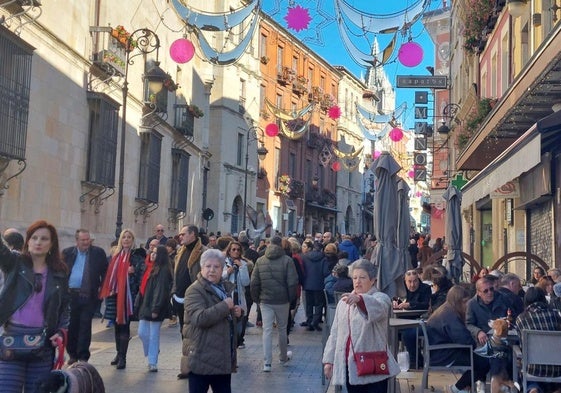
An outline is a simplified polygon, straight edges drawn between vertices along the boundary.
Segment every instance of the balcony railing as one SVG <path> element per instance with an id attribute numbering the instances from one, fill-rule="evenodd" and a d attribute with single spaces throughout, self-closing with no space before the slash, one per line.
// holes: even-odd
<path id="1" fill-rule="evenodd" d="M 93 34 L 94 46 L 94 52 L 92 55 L 92 60 L 94 64 L 106 74 L 109 76 L 124 76 L 125 72 L 126 53 L 125 46 L 121 41 L 112 34 L 113 29 L 108 26 L 92 26 L 89 31 Z"/>
<path id="2" fill-rule="evenodd" d="M 194 116 L 189 110 L 189 105 L 185 104 L 175 104 L 175 109 L 174 128 L 182 134 L 187 137 L 194 137 Z"/>

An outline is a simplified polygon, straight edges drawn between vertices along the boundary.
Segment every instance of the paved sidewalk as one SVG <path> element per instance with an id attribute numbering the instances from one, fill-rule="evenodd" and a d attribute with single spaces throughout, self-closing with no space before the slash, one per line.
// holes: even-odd
<path id="1" fill-rule="evenodd" d="M 297 323 L 289 337 L 290 343 L 289 348 L 293 353 L 293 359 L 283 366 L 278 363 L 278 348 L 274 348 L 272 373 L 262 372 L 262 359 L 261 328 L 255 327 L 249 328 L 246 333 L 246 348 L 238 350 L 238 372 L 232 375 L 232 392 L 269 392 L 273 393 L 302 392 L 323 393 L 329 388 L 328 392 L 334 392 L 334 388 L 322 385 L 321 372 L 321 364 L 322 348 L 321 344 L 322 332 L 310 332 L 299 326 L 299 322 L 305 318 L 297 315 Z M 157 373 L 149 373 L 146 366 L 141 343 L 137 335 L 138 323 L 132 322 L 131 327 L 133 337 L 130 343 L 127 359 L 127 366 L 125 370 L 117 370 L 109 364 L 115 353 L 112 328 L 105 328 L 105 322 L 94 318 L 93 325 L 92 354 L 90 363 L 96 367 L 102 376 L 108 393 L 143 392 L 188 393 L 188 380 L 177 380 L 181 353 L 181 345 L 179 328 L 168 328 L 166 320 L 162 326 L 161 335 L 161 350 Z M 255 316 L 251 315 L 250 321 L 255 322 Z M 273 339 L 276 344 L 276 332 Z"/>
<path id="2" fill-rule="evenodd" d="M 274 348 L 272 372 L 266 374 L 262 370 L 262 359 L 261 328 L 255 327 L 247 329 L 245 343 L 247 348 L 238 350 L 238 372 L 232 375 L 232 392 L 237 393 L 241 392 L 248 393 L 258 392 L 277 393 L 335 393 L 335 388 L 326 384 L 322 385 L 321 371 L 322 343 L 322 332 L 310 332 L 298 324 L 305 319 L 301 307 L 296 317 L 296 325 L 289 337 L 290 342 L 289 350 L 293 351 L 293 359 L 284 366 L 280 365 L 278 359 L 278 348 Z M 113 328 L 108 328 L 98 319 L 93 319 L 92 355 L 90 361 L 99 371 L 104 381 L 107 393 L 153 392 L 158 393 L 188 393 L 188 380 L 177 380 L 181 353 L 181 341 L 178 327 L 168 328 L 166 319 L 161 330 L 161 350 L 157 373 L 149 373 L 146 366 L 141 343 L 136 334 L 138 323 L 132 322 L 131 327 L 133 337 L 130 343 L 127 359 L 127 366 L 125 370 L 117 370 L 109 364 L 116 353 L 113 336 Z M 420 390 L 422 370 L 400 374 L 396 387 L 396 393 L 424 393 Z M 454 382 L 459 376 L 454 377 L 449 373 L 430 372 L 429 391 L 437 393 L 444 393 L 447 385 Z M 252 312 L 250 320 L 255 322 L 255 316 Z M 277 343 L 276 331 L 272 342 Z"/>

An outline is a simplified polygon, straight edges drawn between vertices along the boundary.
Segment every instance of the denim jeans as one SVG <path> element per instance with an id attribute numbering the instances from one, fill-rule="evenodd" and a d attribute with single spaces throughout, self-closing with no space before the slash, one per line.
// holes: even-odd
<path id="1" fill-rule="evenodd" d="M 289 303 L 283 304 L 270 304 L 260 303 L 263 322 L 263 334 L 262 338 L 263 342 L 264 364 L 272 364 L 272 336 L 273 324 L 276 318 L 278 337 L 278 342 L 280 353 L 278 358 L 282 361 L 287 361 L 287 327 L 289 308 Z"/>
<path id="2" fill-rule="evenodd" d="M 160 329 L 163 321 L 156 321 L 140 320 L 138 327 L 138 335 L 141 340 L 143 345 L 144 355 L 148 357 L 148 365 L 157 365 L 158 361 L 158 357 L 160 344 Z"/>

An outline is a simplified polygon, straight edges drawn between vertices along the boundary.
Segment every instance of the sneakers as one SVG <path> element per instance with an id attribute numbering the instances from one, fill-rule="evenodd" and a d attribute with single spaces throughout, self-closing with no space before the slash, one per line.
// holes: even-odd
<path id="1" fill-rule="evenodd" d="M 263 372 L 271 372 L 271 364 L 264 364 L 263 368 Z"/>
<path id="2" fill-rule="evenodd" d="M 454 385 L 456 384 L 451 384 L 453 385 L 449 385 L 449 389 L 448 390 L 452 393 L 469 393 L 469 391 L 467 390 L 460 390 Z"/>
<path id="3" fill-rule="evenodd" d="M 158 372 L 158 370 L 157 365 L 153 364 L 150 364 L 148 367 L 149 372 Z"/>
<path id="4" fill-rule="evenodd" d="M 282 361 L 281 359 L 281 365 L 285 365 L 291 360 L 293 355 L 292 351 L 287 351 L 286 357 L 287 356 L 286 360 Z"/>

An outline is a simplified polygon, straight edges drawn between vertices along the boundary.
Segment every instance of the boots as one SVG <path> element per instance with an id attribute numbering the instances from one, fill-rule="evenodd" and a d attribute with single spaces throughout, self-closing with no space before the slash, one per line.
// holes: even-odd
<path id="1" fill-rule="evenodd" d="M 125 369 L 126 367 L 126 357 L 128 349 L 129 341 L 129 337 L 127 336 L 121 336 L 119 342 L 120 340 L 119 348 L 120 346 L 120 350 L 118 353 L 118 359 L 116 367 L 118 369 Z"/>
<path id="2" fill-rule="evenodd" d="M 119 355 L 120 351 L 120 338 L 117 333 L 115 328 L 115 341 L 117 354 L 116 355 L 110 363 L 113 367 L 114 366 L 118 364 Z"/>

